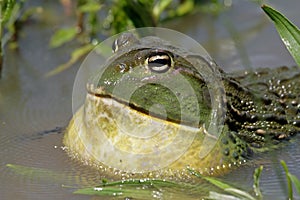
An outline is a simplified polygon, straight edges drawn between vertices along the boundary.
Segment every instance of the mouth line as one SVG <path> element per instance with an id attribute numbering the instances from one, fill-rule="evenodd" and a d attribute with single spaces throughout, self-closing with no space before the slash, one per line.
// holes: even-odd
<path id="1" fill-rule="evenodd" d="M 153 113 L 149 114 L 149 111 L 141 107 L 134 104 L 121 99 L 113 96 L 109 94 L 105 94 L 105 90 L 104 88 L 100 88 L 94 89 L 94 85 L 90 86 L 92 85 L 88 86 L 87 92 L 88 94 L 98 98 L 106 98 L 111 99 L 117 102 L 127 106 L 139 112 L 149 116 L 149 117 L 153 117 L 156 118 L 181 125 L 188 126 L 194 128 L 199 128 L 203 125 L 198 124 L 198 125 L 193 124 L 192 122 L 184 121 L 176 119 L 169 118 L 168 116 L 163 116 L 159 114 L 155 113 Z"/>

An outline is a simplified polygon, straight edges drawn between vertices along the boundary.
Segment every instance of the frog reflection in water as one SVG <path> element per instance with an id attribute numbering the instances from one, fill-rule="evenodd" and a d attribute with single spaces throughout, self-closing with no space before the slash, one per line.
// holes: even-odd
<path id="1" fill-rule="evenodd" d="M 213 68 L 220 73 L 225 95 L 224 105 L 226 112 L 223 129 L 214 147 L 203 157 L 199 157 L 199 153 L 206 144 L 202 142 L 204 137 L 210 134 L 206 128 L 209 122 L 212 109 L 212 98 L 203 76 L 193 67 L 194 63 L 189 62 L 189 53 L 171 45 L 167 42 L 156 37 L 145 37 L 139 40 L 131 34 L 127 33 L 120 36 L 113 44 L 114 55 L 106 62 L 103 73 L 87 86 L 87 94 L 84 106 L 77 111 L 70 123 L 64 137 L 64 143 L 71 155 L 99 168 L 106 173 L 117 174 L 127 177 L 186 178 L 190 176 L 186 168 L 188 166 L 207 175 L 214 175 L 223 174 L 231 170 L 234 166 L 246 162 L 258 152 L 266 150 L 278 145 L 282 140 L 286 140 L 300 131 L 300 68 L 289 68 L 283 67 L 273 70 L 261 69 L 256 72 L 245 72 L 233 75 L 224 73 L 217 65 L 210 65 L 200 56 L 196 57 L 201 60 L 201 66 Z M 155 149 L 166 148 L 174 143 L 180 144 L 181 141 L 173 141 L 177 130 L 183 126 L 188 136 L 190 131 L 196 133 L 192 142 L 181 155 L 174 154 L 176 159 L 161 169 L 135 173 L 127 173 L 119 169 L 107 166 L 107 162 L 103 162 L 103 156 L 108 161 L 122 167 L 125 162 L 115 154 L 113 150 L 103 152 L 105 148 L 99 138 L 98 131 L 104 132 L 112 145 L 126 153 L 130 152 L 134 154 L 147 154 Z M 145 164 L 152 165 L 156 164 L 141 159 L 131 160 L 132 167 Z M 181 88 L 182 76 L 192 89 Z M 150 128 L 153 122 L 164 128 Z M 169 85 L 177 85 L 171 89 Z M 159 157 L 162 155 L 154 154 L 153 156 Z M 157 135 L 150 132 L 155 130 Z M 147 132 L 143 138 L 143 132 Z M 163 158 L 159 162 L 169 158 Z M 150 135 L 151 139 L 146 137 Z"/>

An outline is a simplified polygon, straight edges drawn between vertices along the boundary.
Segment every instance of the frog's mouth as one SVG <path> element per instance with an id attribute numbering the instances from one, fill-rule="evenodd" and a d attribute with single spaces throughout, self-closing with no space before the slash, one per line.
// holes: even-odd
<path id="1" fill-rule="evenodd" d="M 181 120 L 177 119 L 173 119 L 166 116 L 161 113 L 155 112 L 148 112 L 150 111 L 132 102 L 129 102 L 124 99 L 120 98 L 118 98 L 110 94 L 108 94 L 104 88 L 105 87 L 99 87 L 95 89 L 93 85 L 94 84 L 89 84 L 87 88 L 88 88 L 87 91 L 88 94 L 93 96 L 96 98 L 109 100 L 112 102 L 116 102 L 123 105 L 123 106 L 127 106 L 129 108 L 141 113 L 141 115 L 147 115 L 150 117 L 152 117 L 171 122 L 179 124 L 181 123 Z M 186 125 L 190 125 L 187 122 L 183 124 Z"/>
<path id="2" fill-rule="evenodd" d="M 203 91 L 194 91 L 194 89 L 188 88 L 193 91 L 188 93 L 174 91 L 160 84 L 150 83 L 152 84 L 147 84 L 137 87 L 135 91 L 123 92 L 128 89 L 115 89 L 115 93 L 110 91 L 104 86 L 96 86 L 93 84 L 87 84 L 87 93 L 97 98 L 103 98 L 110 99 L 124 105 L 133 110 L 147 116 L 182 125 L 198 128 L 202 126 L 207 120 L 209 118 L 211 109 L 207 99 L 204 99 L 202 95 L 195 95 L 195 93 L 199 94 Z M 187 90 L 184 88 L 176 88 L 176 90 Z M 115 94 L 117 93 L 121 93 L 121 95 Z"/>

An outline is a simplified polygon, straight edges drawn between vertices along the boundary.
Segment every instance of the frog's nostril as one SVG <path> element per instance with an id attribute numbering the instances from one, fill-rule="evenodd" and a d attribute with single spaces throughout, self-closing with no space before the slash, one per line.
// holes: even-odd
<path id="1" fill-rule="evenodd" d="M 118 50 L 118 39 L 114 40 L 114 42 L 112 44 L 112 49 L 113 53 L 117 52 Z"/>
<path id="2" fill-rule="evenodd" d="M 168 71 L 172 64 L 172 58 L 166 53 L 158 53 L 154 55 L 152 55 L 146 59 L 146 63 L 151 71 L 157 72 L 158 73 L 162 73 Z"/>
<path id="3" fill-rule="evenodd" d="M 130 33 L 125 33 L 121 34 L 117 39 L 116 38 L 112 44 L 112 49 L 113 53 L 117 52 L 120 49 L 133 44 L 135 43 L 139 43 L 138 39 L 136 38 L 134 34 Z"/>

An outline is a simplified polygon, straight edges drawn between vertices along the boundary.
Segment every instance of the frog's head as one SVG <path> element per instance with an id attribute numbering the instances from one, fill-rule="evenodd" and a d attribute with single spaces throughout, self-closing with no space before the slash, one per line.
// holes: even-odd
<path id="1" fill-rule="evenodd" d="M 189 175 L 186 170 L 187 166 L 200 170 L 205 170 L 210 173 L 212 167 L 226 169 L 231 160 L 226 149 L 237 145 L 227 138 L 227 134 L 222 134 L 222 140 L 218 139 L 216 133 L 221 134 L 218 124 L 222 124 L 221 116 L 224 111 L 224 99 L 220 98 L 223 89 L 214 80 L 218 68 L 206 58 L 181 48 L 172 45 L 166 41 L 156 37 L 146 37 L 138 39 L 131 33 L 122 35 L 113 42 L 113 55 L 103 64 L 102 71 L 91 79 L 87 86 L 88 92 L 84 106 L 76 112 L 68 128 L 64 141 L 65 145 L 77 155 L 90 163 L 99 165 L 107 172 L 107 166 L 122 172 L 141 172 L 143 176 L 168 177 Z"/>
<path id="2" fill-rule="evenodd" d="M 209 116 L 211 111 L 211 101 L 207 86 L 204 79 L 194 66 L 193 60 L 197 59 L 198 65 L 203 68 L 208 67 L 209 63 L 203 57 L 189 55 L 186 51 L 173 46 L 167 42 L 157 37 L 145 37 L 139 40 L 132 33 L 125 33 L 115 40 L 112 46 L 114 54 L 106 63 L 104 67 L 104 72 L 94 78 L 88 88 L 89 93 L 101 97 L 105 96 L 126 104 L 131 107 L 141 112 L 173 122 L 187 124 L 197 127 L 205 122 Z"/>

